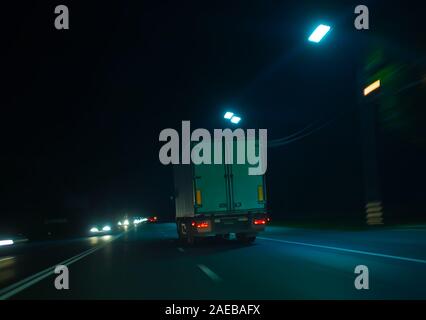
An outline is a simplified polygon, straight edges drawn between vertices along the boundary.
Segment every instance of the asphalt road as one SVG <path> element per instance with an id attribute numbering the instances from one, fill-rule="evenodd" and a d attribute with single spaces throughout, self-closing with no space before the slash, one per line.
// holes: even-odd
<path id="1" fill-rule="evenodd" d="M 361 231 L 321 231 L 309 229 L 270 227 L 252 245 L 241 245 L 232 240 L 225 241 L 207 240 L 194 247 L 183 246 L 176 240 L 176 230 L 174 224 L 152 224 L 140 226 L 118 235 L 91 237 L 68 240 L 20 244 L 14 247 L 0 247 L 0 299 L 318 299 L 426 299 L 426 227 L 410 227 Z M 53 268 L 59 264 L 69 264 L 69 290 L 55 290 Z M 356 276 L 354 272 L 356 265 L 366 265 L 369 271 L 369 290 L 357 290 L 354 285 Z"/>

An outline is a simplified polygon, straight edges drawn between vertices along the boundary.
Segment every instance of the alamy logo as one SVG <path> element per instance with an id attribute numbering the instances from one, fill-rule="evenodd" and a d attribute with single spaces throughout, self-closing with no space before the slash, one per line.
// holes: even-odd
<path id="1" fill-rule="evenodd" d="M 54 10 L 55 14 L 59 14 L 55 19 L 54 23 L 55 27 L 57 30 L 61 30 L 63 29 L 68 30 L 69 28 L 69 11 L 67 6 L 63 5 L 57 5 Z"/>
<path id="2" fill-rule="evenodd" d="M 367 6 L 363 5 L 359 5 L 355 7 L 354 12 L 354 13 L 359 15 L 354 19 L 354 25 L 357 30 L 368 30 L 369 28 L 369 11 Z"/>
<path id="3" fill-rule="evenodd" d="M 246 132 L 242 129 L 238 128 L 233 131 L 230 129 L 214 129 L 213 137 L 207 129 L 198 128 L 191 133 L 190 121 L 182 121 L 182 139 L 180 139 L 179 134 L 175 129 L 168 128 L 161 131 L 159 137 L 159 141 L 166 142 L 161 148 L 159 152 L 159 159 L 161 163 L 165 165 L 174 164 L 190 164 L 191 162 L 195 164 L 249 164 L 248 175 L 262 175 L 266 172 L 267 166 L 267 129 L 259 129 L 258 138 L 255 129 L 247 129 Z"/>
<path id="4" fill-rule="evenodd" d="M 69 288 L 69 271 L 67 266 L 63 265 L 58 265 L 57 267 L 56 265 L 54 272 L 55 274 L 59 274 L 55 279 L 54 284 L 56 289 L 59 290 L 64 290 L 62 289 L 68 290 Z"/>
<path id="5" fill-rule="evenodd" d="M 355 268 L 354 273 L 359 275 L 355 278 L 354 284 L 356 289 L 359 290 L 363 290 L 361 289 L 368 290 L 369 288 L 369 270 L 367 266 L 363 265 L 357 265 Z"/>

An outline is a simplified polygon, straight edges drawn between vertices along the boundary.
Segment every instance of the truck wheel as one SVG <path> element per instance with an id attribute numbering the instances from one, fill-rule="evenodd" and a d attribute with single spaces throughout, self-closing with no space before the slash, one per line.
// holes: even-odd
<path id="1" fill-rule="evenodd" d="M 179 241 L 183 243 L 183 244 L 187 243 L 187 238 L 189 233 L 188 233 L 187 229 L 187 225 L 184 223 L 183 222 L 179 222 L 178 229 L 177 227 L 178 231 Z"/>
<path id="2" fill-rule="evenodd" d="M 243 233 L 237 233 L 236 236 L 237 241 L 241 243 L 248 244 L 253 243 L 255 241 L 256 237 L 256 235 L 247 234 Z"/>
<path id="3" fill-rule="evenodd" d="M 216 235 L 215 237 L 217 241 L 225 241 L 230 239 L 230 234 L 222 234 L 220 235 Z"/>
<path id="4" fill-rule="evenodd" d="M 196 239 L 192 234 L 188 233 L 187 232 L 186 239 L 186 244 L 190 246 L 191 246 L 195 245 L 196 241 Z"/>
<path id="5" fill-rule="evenodd" d="M 181 231 L 180 226 L 178 226 L 177 229 L 178 236 L 178 240 L 179 242 L 183 242 L 184 238 L 184 237 Z"/>

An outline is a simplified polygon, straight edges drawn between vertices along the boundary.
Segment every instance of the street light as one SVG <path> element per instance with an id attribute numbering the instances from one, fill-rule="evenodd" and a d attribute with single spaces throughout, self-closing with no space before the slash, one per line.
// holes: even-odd
<path id="1" fill-rule="evenodd" d="M 376 144 L 376 135 L 375 130 L 376 116 L 374 111 L 374 107 L 365 105 L 366 103 L 364 98 L 361 102 L 362 122 L 362 127 L 364 162 L 364 173 L 365 185 L 367 224 L 372 225 L 378 225 L 383 224 L 383 211 L 380 190 L 380 183 L 378 175 L 378 164 L 376 156 L 377 149 Z M 310 42 L 319 43 L 331 29 L 331 27 L 326 25 L 320 24 L 312 33 L 308 39 Z M 378 79 L 363 89 L 363 93 L 364 97 L 381 87 L 381 83 L 380 79 Z"/>
<path id="2" fill-rule="evenodd" d="M 224 115 L 224 118 L 229 120 L 230 119 L 234 116 L 234 113 L 232 112 L 228 112 L 230 111 L 226 112 Z"/>
<path id="3" fill-rule="evenodd" d="M 232 123 L 234 124 L 238 124 L 241 120 L 241 117 L 236 115 L 232 112 L 231 111 L 227 111 L 224 115 L 224 119 L 228 120 Z"/>
<path id="4" fill-rule="evenodd" d="M 312 42 L 319 43 L 328 32 L 330 31 L 331 27 L 326 25 L 320 24 L 312 33 L 309 37 L 308 40 Z"/>
<path id="5" fill-rule="evenodd" d="M 241 118 L 237 116 L 233 116 L 230 121 L 235 124 L 238 124 L 241 120 Z"/>
<path id="6" fill-rule="evenodd" d="M 372 92 L 373 91 L 377 89 L 381 86 L 381 84 L 380 80 L 377 80 L 371 84 L 364 89 L 364 96 L 366 96 Z"/>

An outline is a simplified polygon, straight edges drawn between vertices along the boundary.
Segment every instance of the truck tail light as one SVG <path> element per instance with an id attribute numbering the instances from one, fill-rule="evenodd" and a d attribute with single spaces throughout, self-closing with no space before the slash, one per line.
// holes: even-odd
<path id="1" fill-rule="evenodd" d="M 209 221 L 202 221 L 200 222 L 192 221 L 191 224 L 192 227 L 197 227 L 195 228 L 202 229 L 209 228 L 210 226 L 210 225 Z"/>
<path id="2" fill-rule="evenodd" d="M 253 219 L 253 224 L 256 225 L 265 225 L 267 221 L 265 221 L 267 220 L 263 218 L 261 219 L 255 219 L 257 218 Z"/>
<path id="3" fill-rule="evenodd" d="M 201 229 L 208 228 L 209 228 L 209 222 L 207 221 L 203 221 L 201 222 L 196 224 L 196 227 Z"/>

